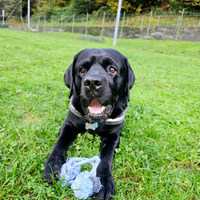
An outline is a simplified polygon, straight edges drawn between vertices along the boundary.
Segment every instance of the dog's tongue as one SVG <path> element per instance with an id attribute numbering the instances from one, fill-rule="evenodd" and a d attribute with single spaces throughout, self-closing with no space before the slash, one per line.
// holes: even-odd
<path id="1" fill-rule="evenodd" d="M 96 98 L 93 98 L 90 103 L 89 108 L 90 113 L 96 114 L 100 114 L 105 108 L 105 106 L 102 106 Z"/>

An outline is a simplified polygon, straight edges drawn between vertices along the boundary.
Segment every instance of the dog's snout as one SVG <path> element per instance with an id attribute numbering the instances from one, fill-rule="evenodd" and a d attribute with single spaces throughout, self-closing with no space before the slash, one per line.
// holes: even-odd
<path id="1" fill-rule="evenodd" d="M 97 89 L 101 87 L 103 83 L 103 80 L 101 76 L 97 75 L 90 75 L 86 77 L 84 81 L 84 86 L 88 88 L 89 89 L 93 90 Z"/>

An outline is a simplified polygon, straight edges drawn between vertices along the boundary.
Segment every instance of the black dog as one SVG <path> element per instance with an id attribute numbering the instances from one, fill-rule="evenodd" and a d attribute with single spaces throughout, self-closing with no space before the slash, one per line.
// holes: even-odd
<path id="1" fill-rule="evenodd" d="M 135 77 L 127 58 L 115 50 L 109 49 L 85 49 L 77 54 L 74 58 L 73 62 L 64 75 L 64 80 L 66 85 L 70 90 L 69 99 L 70 97 L 70 109 L 66 119 L 61 129 L 59 138 L 53 149 L 51 154 L 45 163 L 45 169 L 44 174 L 48 183 L 52 183 L 51 175 L 53 169 L 53 174 L 55 178 L 57 178 L 62 164 L 65 163 L 65 155 L 68 148 L 76 138 L 78 134 L 87 130 L 91 133 L 95 133 L 101 137 L 101 162 L 98 167 L 97 172 L 97 177 L 100 177 L 103 188 L 95 195 L 96 199 L 103 199 L 108 200 L 115 192 L 115 187 L 112 175 L 112 165 L 115 148 L 118 147 L 120 135 L 124 122 L 124 117 L 128 106 L 129 96 L 129 91 L 132 87 L 135 81 Z"/>

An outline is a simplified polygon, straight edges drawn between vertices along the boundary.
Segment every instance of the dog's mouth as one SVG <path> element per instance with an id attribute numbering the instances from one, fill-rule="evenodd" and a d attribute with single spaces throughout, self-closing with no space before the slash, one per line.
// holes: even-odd
<path id="1" fill-rule="evenodd" d="M 109 105 L 105 106 L 101 105 L 97 98 L 92 98 L 87 110 L 87 117 L 90 122 L 102 122 L 106 120 L 110 115 L 112 111 L 112 105 Z"/>
<path id="2" fill-rule="evenodd" d="M 105 112 L 106 106 L 101 105 L 97 99 L 95 98 L 94 97 L 91 101 L 89 106 L 88 107 L 89 113 L 92 114 L 96 115 L 103 114 L 104 110 Z"/>

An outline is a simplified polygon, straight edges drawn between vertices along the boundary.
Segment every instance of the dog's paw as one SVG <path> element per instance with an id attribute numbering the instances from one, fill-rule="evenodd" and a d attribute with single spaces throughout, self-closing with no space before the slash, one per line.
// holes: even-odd
<path id="1" fill-rule="evenodd" d="M 99 192 L 100 193 L 97 193 L 93 195 L 94 199 L 95 200 L 110 200 L 112 197 L 113 196 L 115 195 L 115 187 L 114 182 L 112 176 L 108 177 L 106 177 L 106 181 L 104 177 L 104 180 L 100 179 L 101 181 L 101 183 L 103 186 Z"/>
<path id="2" fill-rule="evenodd" d="M 50 157 L 46 160 L 45 165 L 44 173 L 44 177 L 48 184 L 52 184 L 53 182 L 52 178 L 54 178 L 56 180 L 60 179 L 58 178 L 61 167 L 65 162 L 65 158 L 60 156 L 56 156 L 50 155 Z"/>

